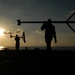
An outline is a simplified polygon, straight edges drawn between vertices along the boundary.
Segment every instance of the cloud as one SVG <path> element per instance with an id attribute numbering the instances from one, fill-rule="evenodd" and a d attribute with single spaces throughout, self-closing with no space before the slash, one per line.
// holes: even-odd
<path id="1" fill-rule="evenodd" d="M 20 33 L 24 31 L 21 29 L 17 29 L 15 33 Z"/>
<path id="2" fill-rule="evenodd" d="M 69 12 L 67 16 L 68 17 L 75 12 L 74 9 L 73 11 L 69 11 Z"/>
<path id="3" fill-rule="evenodd" d="M 13 31 L 4 31 L 4 34 L 13 34 Z"/>
<path id="4" fill-rule="evenodd" d="M 32 31 L 32 33 L 37 34 L 42 34 L 41 30 L 37 29 L 38 30 Z"/>
<path id="5" fill-rule="evenodd" d="M 69 14 L 71 14 L 75 12 L 75 11 L 70 11 Z"/>
<path id="6" fill-rule="evenodd" d="M 23 30 L 22 29 L 18 29 L 15 31 L 4 31 L 4 34 L 14 34 L 23 32 Z"/>

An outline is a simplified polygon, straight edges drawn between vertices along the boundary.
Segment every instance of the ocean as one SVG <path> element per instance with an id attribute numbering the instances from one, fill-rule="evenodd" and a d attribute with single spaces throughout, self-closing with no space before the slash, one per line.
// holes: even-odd
<path id="1" fill-rule="evenodd" d="M 52 50 L 75 50 L 75 46 L 58 46 L 56 47 L 52 47 Z M 29 47 L 20 47 L 19 50 L 33 50 L 37 49 L 42 50 L 46 50 L 46 47 L 40 46 L 35 47 L 31 46 L 32 47 L 27 46 Z M 15 50 L 15 47 L 8 47 L 0 46 L 0 50 L 6 50 L 4 49 L 11 50 Z"/>

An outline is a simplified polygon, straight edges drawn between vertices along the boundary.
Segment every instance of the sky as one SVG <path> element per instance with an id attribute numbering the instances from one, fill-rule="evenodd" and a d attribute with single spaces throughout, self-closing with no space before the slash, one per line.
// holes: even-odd
<path id="1" fill-rule="evenodd" d="M 15 36 L 17 34 L 20 36 L 22 36 L 22 32 L 25 32 L 26 39 L 26 43 L 25 44 L 21 38 L 20 41 L 20 45 L 23 46 L 45 46 L 46 44 L 45 45 L 44 35 L 44 31 L 40 31 L 42 30 L 40 29 L 42 25 L 42 23 L 38 24 L 39 23 L 33 24 L 25 24 L 27 23 L 21 24 L 19 27 L 17 24 L 17 19 L 19 19 L 23 21 L 47 21 L 49 18 L 53 20 L 51 21 L 66 21 L 73 12 L 75 12 L 75 0 L 38 0 L 40 1 L 36 0 L 0 0 L 0 28 L 4 29 L 5 31 L 5 32 L 9 33 L 7 32 L 12 32 L 13 34 L 11 35 Z M 73 31 L 65 24 L 52 24 L 54 25 L 56 29 L 57 41 L 58 41 L 56 45 L 54 42 L 54 40 L 52 40 L 52 46 L 75 46 L 75 33 L 73 33 Z M 1 36 L 0 37 L 0 46 L 15 46 L 15 42 L 14 38 L 10 38 L 10 35 L 9 34 L 5 34 Z M 75 20 L 75 15 L 69 20 Z M 69 24 L 74 28 L 75 30 L 75 26 L 74 24 Z M 18 31 L 20 31 L 19 33 L 15 33 Z"/>

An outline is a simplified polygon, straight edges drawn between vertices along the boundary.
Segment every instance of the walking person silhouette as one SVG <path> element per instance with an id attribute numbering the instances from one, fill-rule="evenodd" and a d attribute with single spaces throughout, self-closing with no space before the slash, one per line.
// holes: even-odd
<path id="1" fill-rule="evenodd" d="M 57 43 L 56 33 L 55 28 L 52 24 L 51 22 L 51 18 L 50 20 L 49 18 L 47 22 L 45 21 L 42 26 L 41 29 L 41 30 L 45 30 L 45 40 L 47 48 L 47 50 L 52 50 L 51 46 L 51 42 L 54 37 L 55 43 Z"/>
<path id="2" fill-rule="evenodd" d="M 20 44 L 20 36 L 19 38 L 17 34 L 15 38 L 16 44 L 16 50 L 19 50 Z"/>

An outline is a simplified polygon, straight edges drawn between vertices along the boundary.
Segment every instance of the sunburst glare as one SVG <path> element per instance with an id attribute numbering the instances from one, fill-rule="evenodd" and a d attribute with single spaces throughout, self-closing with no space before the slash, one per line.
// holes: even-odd
<path id="1" fill-rule="evenodd" d="M 0 28 L 0 36 L 3 36 L 4 35 L 4 31 L 6 31 L 2 28 Z"/>

